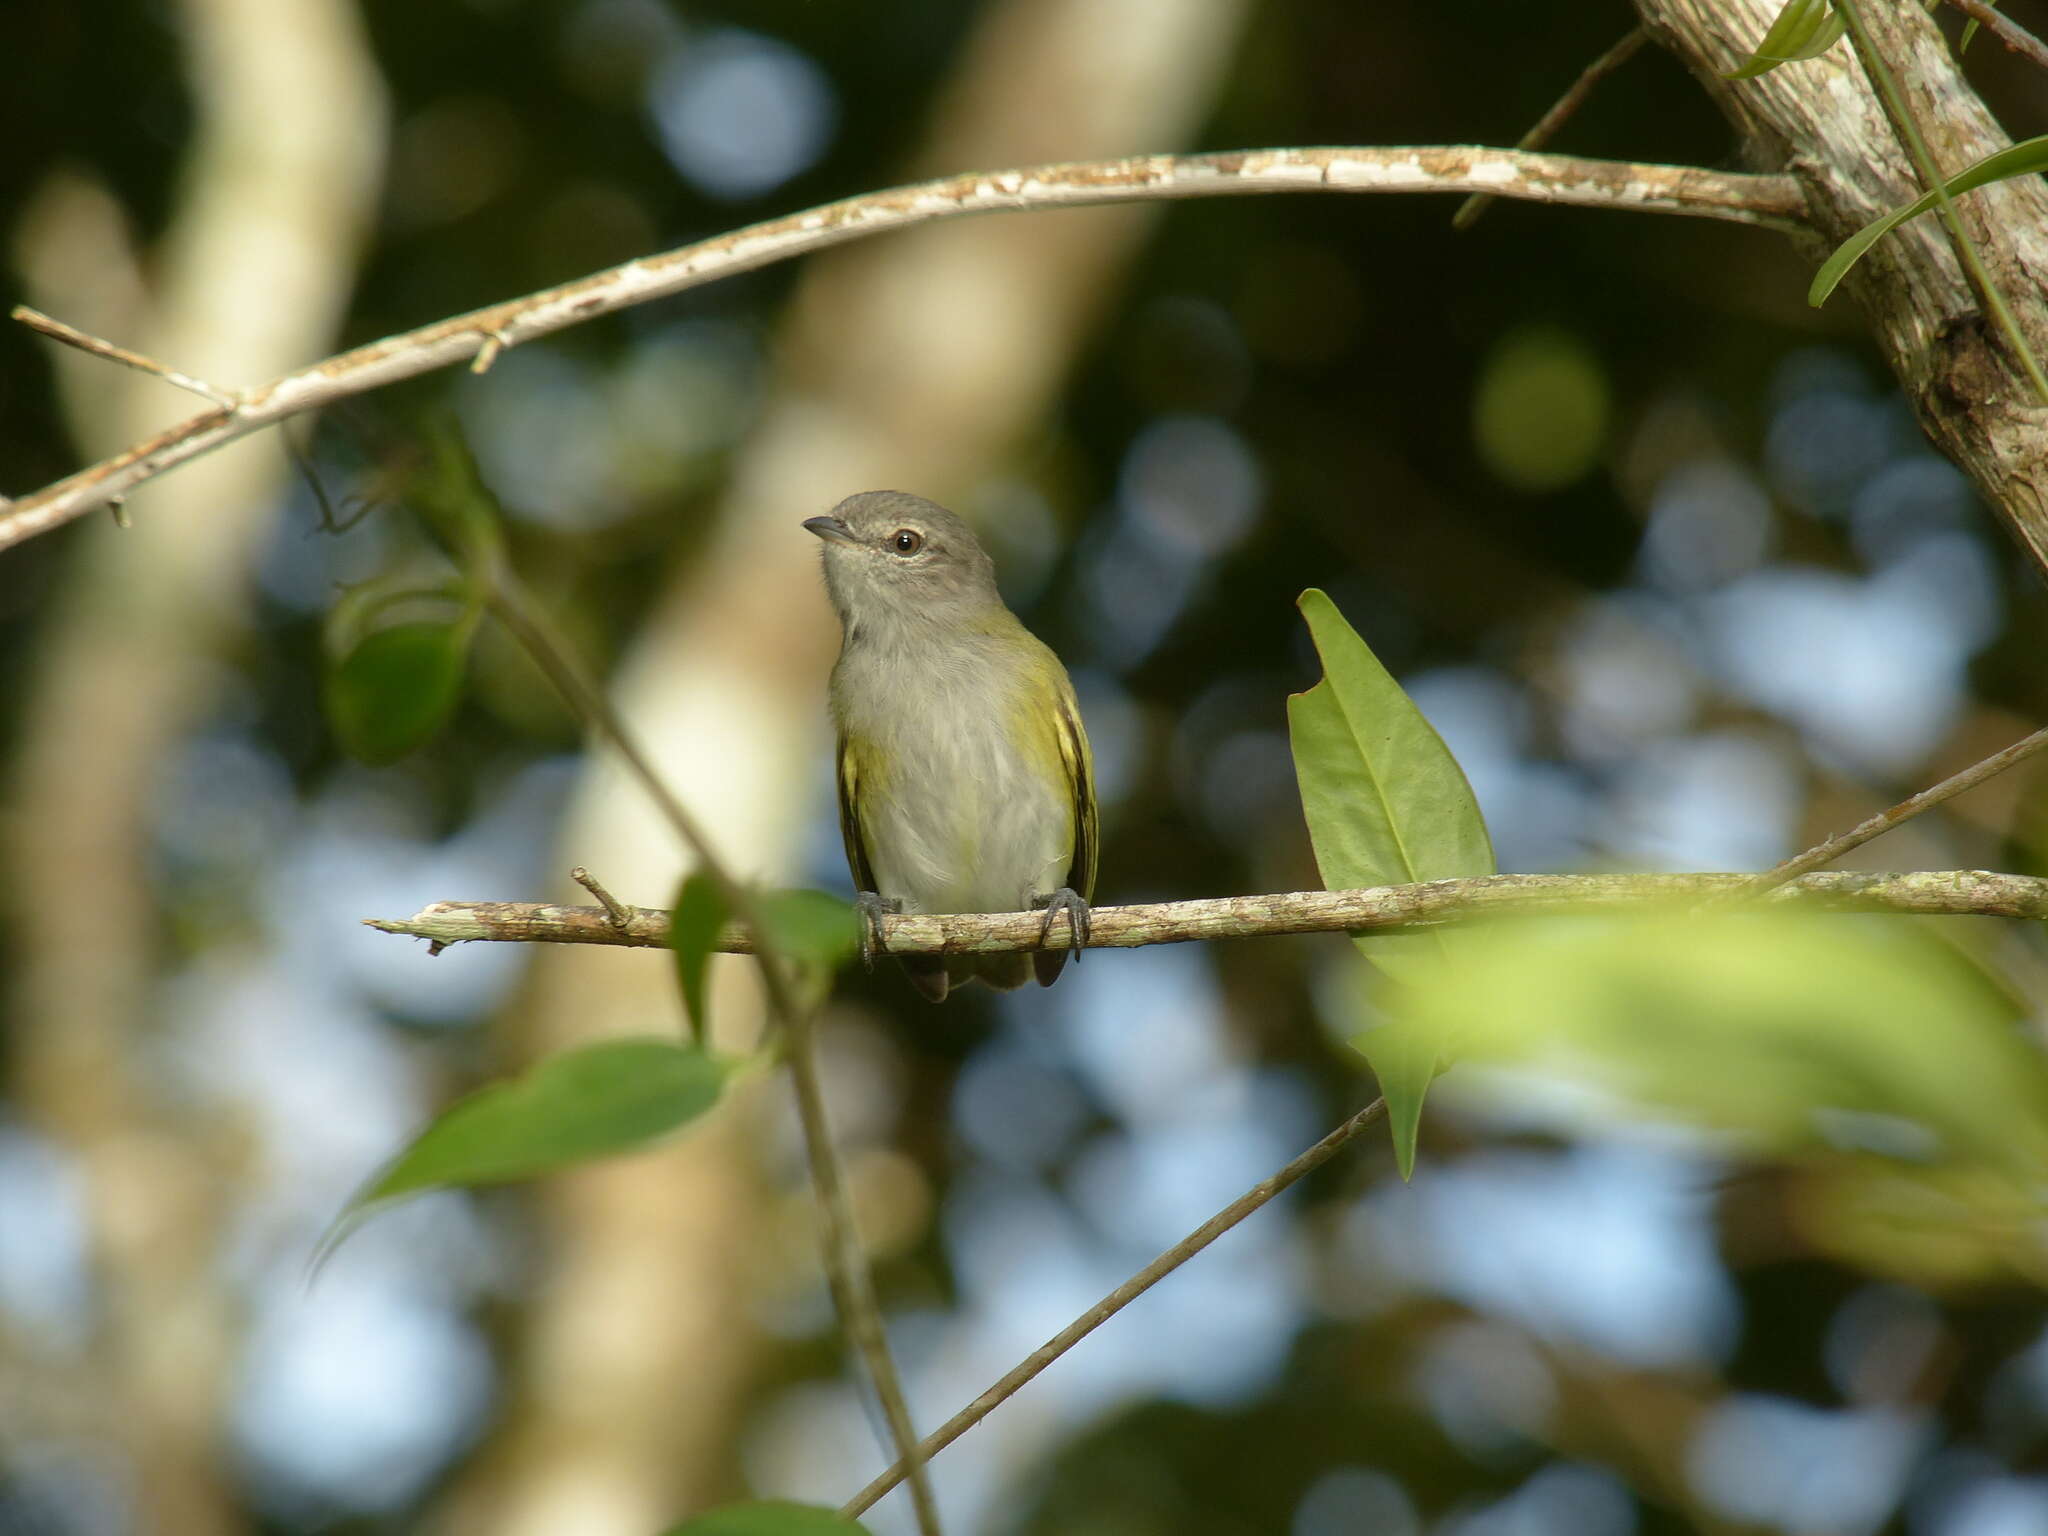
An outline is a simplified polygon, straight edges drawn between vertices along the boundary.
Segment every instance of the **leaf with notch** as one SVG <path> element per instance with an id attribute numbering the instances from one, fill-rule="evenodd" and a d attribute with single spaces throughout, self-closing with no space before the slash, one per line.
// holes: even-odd
<path id="1" fill-rule="evenodd" d="M 1324 593 L 1310 588 L 1298 601 L 1325 668 L 1322 682 L 1288 700 L 1290 736 L 1297 778 L 1319 871 L 1327 889 L 1351 889 L 1493 874 L 1497 866 L 1483 819 L 1466 778 L 1441 738 Z M 1403 1178 L 1411 1173 L 1422 1098 L 1442 1062 L 1442 1037 L 1390 1022 L 1353 1038 L 1380 1080 Z M 1448 938 L 1438 933 L 1354 935 L 1353 942 L 1364 956 L 1399 980 L 1440 966 Z"/>

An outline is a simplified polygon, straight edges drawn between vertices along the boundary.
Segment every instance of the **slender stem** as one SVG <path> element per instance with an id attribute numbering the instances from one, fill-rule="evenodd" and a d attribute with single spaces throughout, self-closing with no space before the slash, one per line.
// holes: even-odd
<path id="1" fill-rule="evenodd" d="M 793 1078 L 810 1171 L 824 1218 L 828 1276 L 840 1316 L 868 1365 L 899 1459 L 894 1468 L 907 1472 L 919 1531 L 926 1536 L 939 1536 L 939 1517 L 926 1470 L 929 1455 L 918 1440 L 887 1341 L 880 1308 L 855 1223 L 842 1169 L 834 1148 L 814 1055 L 811 1020 L 805 1019 L 788 1038 L 788 1059 Z"/>
<path id="2" fill-rule="evenodd" d="M 2043 728 L 1927 789 L 1866 819 L 1850 830 L 1830 838 L 1749 879 L 1723 897 L 1729 901 L 1754 898 L 1820 868 L 1912 818 L 1976 786 L 2048 747 L 2048 728 Z"/>
<path id="3" fill-rule="evenodd" d="M 606 738 L 619 753 L 752 937 L 770 1013 L 786 1043 L 811 1173 L 827 1227 L 824 1266 L 843 1324 L 867 1366 L 902 1465 L 908 1465 L 921 1536 L 941 1536 L 935 1505 L 918 1449 L 916 1434 L 889 1349 L 885 1327 L 858 1236 L 828 1124 L 809 1046 L 810 1016 L 794 995 L 787 969 L 773 953 L 755 894 L 722 864 L 703 829 L 664 780 L 601 689 L 582 668 L 527 589 L 501 562 L 496 570 L 477 573 L 485 583 L 487 606 L 551 681 L 586 727 Z M 608 909 L 604 921 L 617 932 L 622 930 Z"/>
<path id="4" fill-rule="evenodd" d="M 1377 1098 L 1276 1173 L 1260 1182 L 1091 1307 L 923 1441 L 916 1454 L 928 1460 L 964 1434 L 1081 1340 L 1133 1300 L 1314 1169 L 1322 1165 L 1384 1114 L 1384 1100 Z M 907 1466 L 901 1461 L 880 1475 L 843 1507 L 841 1515 L 856 1519 L 904 1478 Z"/>
<path id="5" fill-rule="evenodd" d="M 1850 39 L 1924 188 L 1933 192 L 1956 255 L 1977 295 L 2020 362 L 2040 401 L 2048 404 L 2048 379 L 2000 290 L 1990 276 L 1960 218 L 1953 199 L 1888 64 L 1871 39 L 1860 8 L 1863 0 L 1832 0 L 1845 23 Z"/>
<path id="6" fill-rule="evenodd" d="M 188 392 L 196 394 L 232 413 L 239 403 L 233 396 L 193 376 L 184 373 L 147 356 L 92 335 L 25 305 L 15 305 L 9 317 L 45 335 L 83 351 L 152 375 Z"/>
<path id="7" fill-rule="evenodd" d="M 1646 29 L 1638 24 L 1584 69 L 1575 82 L 1517 142 L 1516 149 L 1526 151 L 1541 150 L 1581 107 L 1599 83 L 1627 63 L 1650 38 Z M 1453 229 L 1462 232 L 1470 229 L 1496 199 L 1496 193 L 1474 193 L 1462 202 L 1452 219 Z"/>

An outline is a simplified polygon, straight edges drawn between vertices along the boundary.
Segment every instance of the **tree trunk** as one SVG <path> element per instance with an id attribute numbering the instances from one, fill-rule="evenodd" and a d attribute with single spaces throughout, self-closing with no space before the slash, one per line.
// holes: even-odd
<path id="1" fill-rule="evenodd" d="M 1869 251 L 1844 286 L 1863 307 L 1874 337 L 1934 444 L 1966 473 L 2042 569 L 2048 570 L 2048 407 L 2036 398 L 2017 360 L 1986 318 L 1933 213 L 1900 226 Z M 1691 68 L 1743 139 L 1745 153 L 1758 168 L 1782 169 L 1800 180 L 1820 242 L 1812 248 L 1815 262 L 1861 226 L 1924 191 L 1849 43 L 1843 40 L 1818 59 L 1781 66 L 1757 80 L 1724 78 L 1755 48 L 1783 0 L 1636 0 L 1651 32 Z M 1968 82 L 1931 17 L 1911 0 L 1865 0 L 1862 8 L 1875 46 L 1890 66 L 1941 172 L 1946 177 L 2012 142 Z M 1962 221 L 2038 356 L 2048 349 L 2048 186 L 2033 175 L 1966 195 L 1957 204 Z"/>

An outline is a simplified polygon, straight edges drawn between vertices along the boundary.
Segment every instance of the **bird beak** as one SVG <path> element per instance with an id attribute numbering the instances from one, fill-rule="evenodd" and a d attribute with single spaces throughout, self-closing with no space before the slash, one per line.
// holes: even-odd
<path id="1" fill-rule="evenodd" d="M 805 519 L 803 526 L 821 539 L 849 544 L 857 543 L 854 535 L 842 520 L 828 515 Z"/>

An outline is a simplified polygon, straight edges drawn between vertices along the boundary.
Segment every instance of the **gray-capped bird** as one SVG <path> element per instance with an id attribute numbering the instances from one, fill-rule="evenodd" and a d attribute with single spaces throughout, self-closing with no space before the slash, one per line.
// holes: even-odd
<path id="1" fill-rule="evenodd" d="M 1087 941 L 1097 853 L 1097 818 L 1090 751 L 1068 675 L 1056 656 L 1007 609 L 997 592 L 993 563 L 962 519 L 934 502 L 899 491 L 857 493 L 803 525 L 823 541 L 823 577 L 844 633 L 829 692 L 837 734 L 841 831 L 864 918 L 864 950 L 880 948 L 880 914 L 1046 910 L 1040 941 L 1049 944 L 1057 915 L 1065 913 L 1076 949 Z M 1068 951 L 1047 949 L 1028 954 L 897 957 L 917 988 L 933 1002 L 973 978 L 1002 989 L 1057 979 Z"/>

